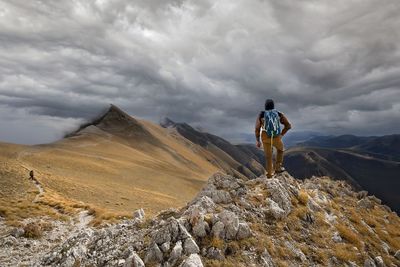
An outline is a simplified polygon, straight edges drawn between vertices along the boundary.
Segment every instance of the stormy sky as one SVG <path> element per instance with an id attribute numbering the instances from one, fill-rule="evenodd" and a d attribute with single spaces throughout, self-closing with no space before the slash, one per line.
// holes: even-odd
<path id="1" fill-rule="evenodd" d="M 142 0 L 52 1 L 0 0 L 0 141 L 32 144 L 54 141 L 83 121 L 95 116 L 112 102 L 134 116 L 158 122 L 165 115 L 176 121 L 185 122 L 233 140 L 242 134 L 253 134 L 256 114 L 263 109 L 265 98 L 274 98 L 277 109 L 284 112 L 297 131 L 310 130 L 331 134 L 381 135 L 400 132 L 400 0 L 339 0 L 335 1 L 249 0 Z"/>

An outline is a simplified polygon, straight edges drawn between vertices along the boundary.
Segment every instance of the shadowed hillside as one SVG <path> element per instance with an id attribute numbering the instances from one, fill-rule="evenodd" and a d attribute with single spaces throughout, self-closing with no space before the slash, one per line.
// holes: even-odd
<path id="1" fill-rule="evenodd" d="M 329 176 L 336 179 L 343 179 L 349 181 L 356 189 L 365 190 L 377 196 L 381 199 L 388 205 L 399 212 L 400 210 L 400 196 L 397 189 L 400 188 L 400 163 L 392 161 L 384 160 L 356 153 L 355 151 L 349 150 L 318 148 L 296 147 L 288 150 L 285 159 L 285 165 L 288 171 L 297 178 L 308 178 L 312 176 Z"/>
<path id="2" fill-rule="evenodd" d="M 161 124 L 163 127 L 176 130 L 180 135 L 194 143 L 197 144 L 206 149 L 228 164 L 231 168 L 236 170 L 245 176 L 250 178 L 254 178 L 264 173 L 263 152 L 259 150 L 254 146 L 248 145 L 234 145 L 222 138 L 205 132 L 200 132 L 189 125 L 185 123 L 176 123 L 166 117 Z"/>

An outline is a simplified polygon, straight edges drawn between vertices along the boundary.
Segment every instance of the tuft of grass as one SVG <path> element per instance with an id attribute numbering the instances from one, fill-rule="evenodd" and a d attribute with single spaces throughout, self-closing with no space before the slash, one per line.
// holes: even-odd
<path id="1" fill-rule="evenodd" d="M 29 223 L 23 227 L 24 231 L 24 235 L 23 236 L 27 238 L 31 238 L 36 239 L 40 238 L 43 234 L 43 231 L 40 225 L 41 224 L 39 224 L 35 222 L 30 222 L 32 223 Z"/>
<path id="2" fill-rule="evenodd" d="M 358 257 L 357 253 L 351 245 L 342 243 L 337 243 L 339 244 L 335 244 L 333 248 L 333 255 L 338 259 L 344 262 L 355 261 L 355 262 L 359 262 L 360 260 L 359 255 Z"/>
<path id="3" fill-rule="evenodd" d="M 308 203 L 309 197 L 308 193 L 304 190 L 303 189 L 299 191 L 298 198 L 299 202 L 303 205 L 306 205 Z"/>
<path id="4" fill-rule="evenodd" d="M 361 243 L 358 235 L 352 230 L 343 223 L 340 223 L 336 225 L 336 229 L 337 229 L 341 237 L 343 238 L 352 244 L 353 244 L 359 248 L 361 247 Z"/>
<path id="5" fill-rule="evenodd" d="M 213 237 L 210 241 L 210 246 L 213 247 L 220 249 L 223 249 L 224 247 L 224 241 L 222 239 L 215 237 Z"/>

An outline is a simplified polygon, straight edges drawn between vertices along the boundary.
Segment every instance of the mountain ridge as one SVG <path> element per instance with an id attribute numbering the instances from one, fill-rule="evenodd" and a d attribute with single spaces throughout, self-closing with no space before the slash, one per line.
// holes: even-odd
<path id="1" fill-rule="evenodd" d="M 74 266 L 78 265 L 111 266 L 169 266 L 192 267 L 215 266 L 388 266 L 398 266 L 400 262 L 400 218 L 386 206 L 382 206 L 379 199 L 364 192 L 355 193 L 345 181 L 334 181 L 327 177 L 312 178 L 302 181 L 294 179 L 287 173 L 278 174 L 271 179 L 261 176 L 256 179 L 246 180 L 217 172 L 211 176 L 203 188 L 192 201 L 180 209 L 172 209 L 164 210 L 154 217 L 146 219 L 142 210 L 135 211 L 133 219 L 99 228 L 83 227 L 64 241 L 54 244 L 50 249 L 34 254 L 38 245 L 48 244 L 53 230 L 49 230 L 40 241 L 10 236 L 0 240 L 0 244 L 4 247 L 4 251 L 0 252 L 0 258 L 7 267 L 20 263 L 35 266 Z M 36 246 L 31 246 L 32 242 L 36 242 Z"/>

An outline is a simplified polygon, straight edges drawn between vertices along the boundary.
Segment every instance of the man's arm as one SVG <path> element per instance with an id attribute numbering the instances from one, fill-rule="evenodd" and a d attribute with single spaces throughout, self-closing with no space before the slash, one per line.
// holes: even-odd
<path id="1" fill-rule="evenodd" d="M 261 116 L 259 115 L 261 115 L 260 113 L 257 117 L 255 127 L 255 132 L 256 140 L 259 141 L 260 139 L 260 135 L 261 123 L 262 125 L 261 120 Z"/>
<path id="2" fill-rule="evenodd" d="M 261 120 L 261 115 L 260 113 L 257 117 L 255 127 L 256 144 L 257 147 L 260 147 L 261 146 L 260 139 L 260 131 L 262 123 Z"/>
<path id="3" fill-rule="evenodd" d="M 291 129 L 291 125 L 290 123 L 286 117 L 283 113 L 279 113 L 280 117 L 280 124 L 281 122 L 284 126 L 283 131 L 282 129 L 281 135 L 284 136 L 287 132 L 288 131 Z"/>

